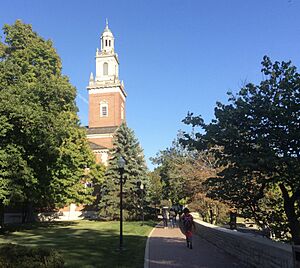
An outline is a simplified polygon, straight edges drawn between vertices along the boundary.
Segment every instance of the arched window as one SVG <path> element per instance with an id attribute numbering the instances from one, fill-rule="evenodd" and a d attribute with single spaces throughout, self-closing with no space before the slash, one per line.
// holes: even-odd
<path id="1" fill-rule="evenodd" d="M 105 101 L 101 101 L 100 104 L 100 117 L 108 117 L 108 102 L 104 100 Z"/>
<path id="2" fill-rule="evenodd" d="M 111 40 L 109 40 L 109 47 L 111 47 Z"/>
<path id="3" fill-rule="evenodd" d="M 108 75 L 108 63 L 105 62 L 103 65 L 103 75 Z"/>

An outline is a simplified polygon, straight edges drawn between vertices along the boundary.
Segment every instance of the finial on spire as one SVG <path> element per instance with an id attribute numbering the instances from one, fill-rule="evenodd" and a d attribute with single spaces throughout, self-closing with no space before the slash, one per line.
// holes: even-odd
<path id="1" fill-rule="evenodd" d="M 108 19 L 106 17 L 106 29 L 108 29 Z"/>
<path id="2" fill-rule="evenodd" d="M 94 79 L 93 73 L 91 71 L 90 77 L 90 81 L 93 81 Z"/>

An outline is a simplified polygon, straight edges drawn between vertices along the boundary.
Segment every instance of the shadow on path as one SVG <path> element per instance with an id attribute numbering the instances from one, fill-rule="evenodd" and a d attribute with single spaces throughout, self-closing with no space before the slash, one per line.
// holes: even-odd
<path id="1" fill-rule="evenodd" d="M 198 268 L 227 268 L 237 267 L 241 268 L 245 267 L 235 258 L 222 251 L 205 240 L 196 235 L 193 236 L 193 249 L 187 248 L 185 238 L 179 228 L 170 228 L 166 229 L 160 228 L 155 228 L 149 241 L 149 261 L 146 262 L 149 268 L 167 268 L 171 267 Z"/>

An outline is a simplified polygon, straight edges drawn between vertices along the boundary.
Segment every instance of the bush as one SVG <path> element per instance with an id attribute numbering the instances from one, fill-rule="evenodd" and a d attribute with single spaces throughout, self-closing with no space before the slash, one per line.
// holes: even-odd
<path id="1" fill-rule="evenodd" d="M 64 267 L 64 261 L 62 255 L 58 251 L 54 249 L 42 248 L 38 248 L 22 246 L 14 244 L 2 244 L 0 247 L 0 267 L 5 268 L 20 268 L 18 267 L 27 268 L 59 268 Z"/>

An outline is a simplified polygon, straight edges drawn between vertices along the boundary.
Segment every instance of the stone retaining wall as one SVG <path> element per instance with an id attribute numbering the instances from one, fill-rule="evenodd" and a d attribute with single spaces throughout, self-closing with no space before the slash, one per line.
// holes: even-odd
<path id="1" fill-rule="evenodd" d="M 271 268 L 289 268 L 293 267 L 292 246 L 279 242 L 275 242 L 263 237 L 250 234 L 241 233 L 236 231 L 225 229 L 199 220 L 195 220 L 197 234 L 206 240 L 215 245 L 219 248 L 236 257 L 244 263 L 248 267 Z"/>

